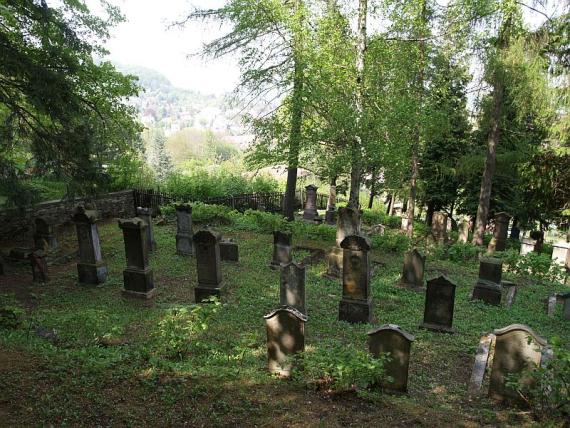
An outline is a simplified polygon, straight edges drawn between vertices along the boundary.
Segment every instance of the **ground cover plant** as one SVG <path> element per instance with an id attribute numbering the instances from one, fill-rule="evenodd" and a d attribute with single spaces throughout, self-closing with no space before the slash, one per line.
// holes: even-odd
<path id="1" fill-rule="evenodd" d="M 565 287 L 547 278 L 520 276 L 515 270 L 504 275 L 522 285 L 512 308 L 486 306 L 468 299 L 477 277 L 478 262 L 464 251 L 449 250 L 444 258 L 434 251 L 427 260 L 427 279 L 444 274 L 457 284 L 454 324 L 459 333 L 451 336 L 419 329 L 424 310 L 424 294 L 395 287 L 401 273 L 403 246 L 389 247 L 376 240 L 371 255 L 375 268 L 372 283 L 375 324 L 394 323 L 414 334 L 409 380 L 409 396 L 392 396 L 370 387 L 382 373 L 382 365 L 367 355 L 366 333 L 371 325 L 354 325 L 338 321 L 338 306 L 341 295 L 341 284 L 322 277 L 327 262 L 315 261 L 307 269 L 307 302 L 306 349 L 303 366 L 289 382 L 268 375 L 266 368 L 266 334 L 262 316 L 278 306 L 279 297 L 279 274 L 266 267 L 271 259 L 273 216 L 265 213 L 229 214 L 230 222 L 218 222 L 215 227 L 240 245 L 240 262 L 222 264 L 224 299 L 205 305 L 193 304 L 193 288 L 196 284 L 196 259 L 175 255 L 175 222 L 154 228 L 158 249 L 150 258 L 158 294 L 152 302 L 126 299 L 120 295 L 124 265 L 123 238 L 115 221 L 99 225 L 104 259 L 109 266 L 109 280 L 100 287 L 78 287 L 74 262 L 51 268 L 51 282 L 45 285 L 32 285 L 27 266 L 15 267 L 0 281 L 0 347 L 0 419 L 4 425 L 82 425 L 297 426 L 338 426 L 372 424 L 377 426 L 432 425 L 453 426 L 502 425 L 520 426 L 540 424 L 564 425 L 553 411 L 539 420 L 529 410 L 497 406 L 485 397 L 469 398 L 466 389 L 480 335 L 513 323 L 526 323 L 547 340 L 558 336 L 557 347 L 568 349 L 568 322 L 563 320 L 559 311 L 553 319 L 546 316 L 545 299 Z M 293 221 L 294 246 L 327 250 L 334 244 L 334 229 Z M 195 206 L 197 228 L 213 223 Z M 304 258 L 308 251 L 299 249 L 294 256 Z"/>

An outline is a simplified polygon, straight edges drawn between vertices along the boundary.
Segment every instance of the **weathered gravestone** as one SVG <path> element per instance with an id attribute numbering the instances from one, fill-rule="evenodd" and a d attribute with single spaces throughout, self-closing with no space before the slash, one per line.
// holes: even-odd
<path id="1" fill-rule="evenodd" d="M 340 208 L 338 211 L 337 227 L 336 234 L 336 244 L 332 249 L 328 257 L 328 268 L 325 276 L 332 279 L 339 279 L 342 277 L 343 255 L 343 250 L 341 247 L 341 243 L 347 236 L 360 234 L 360 215 L 359 211 L 348 208 Z"/>
<path id="2" fill-rule="evenodd" d="M 467 243 L 469 235 L 469 222 L 466 220 L 462 220 L 460 224 L 459 225 L 458 238 L 457 242 L 462 243 Z"/>
<path id="3" fill-rule="evenodd" d="M 54 226 L 48 223 L 45 219 L 41 218 L 35 218 L 35 229 L 33 237 L 35 249 L 44 249 L 44 241 L 47 246 L 46 250 L 54 250 L 58 248 L 58 242 L 54 230 Z"/>
<path id="4" fill-rule="evenodd" d="M 413 250 L 405 254 L 402 276 L 400 282 L 401 286 L 409 288 L 421 288 L 424 284 L 424 274 L 426 257 L 419 251 L 416 249 Z"/>
<path id="5" fill-rule="evenodd" d="M 317 187 L 311 184 L 311 185 L 306 186 L 305 191 L 306 189 L 306 198 L 303 216 L 303 219 L 311 221 L 315 221 L 319 219 L 317 208 Z"/>
<path id="6" fill-rule="evenodd" d="M 424 318 L 421 327 L 431 330 L 441 332 L 454 333 L 456 329 L 452 328 L 453 320 L 455 293 L 456 286 L 444 276 L 427 281 L 426 295 L 425 300 Z"/>
<path id="7" fill-rule="evenodd" d="M 148 251 L 151 252 L 155 251 L 157 247 L 156 242 L 154 236 L 153 226 L 152 222 L 151 209 L 149 208 L 137 207 L 136 212 L 137 217 L 140 218 L 147 223 L 146 233 L 147 237 L 146 239 Z"/>
<path id="8" fill-rule="evenodd" d="M 220 244 L 219 244 L 221 237 L 219 234 L 208 230 L 203 230 L 196 233 L 193 238 L 194 246 L 196 254 L 198 283 L 195 289 L 195 302 L 199 303 L 211 297 L 221 297 L 222 286 Z"/>
<path id="9" fill-rule="evenodd" d="M 489 357 L 490 350 L 492 342 L 495 338 L 494 334 L 488 334 L 481 337 L 479 345 L 477 349 L 471 377 L 469 382 L 468 391 L 469 395 L 478 395 L 480 392 L 485 374 Z"/>
<path id="10" fill-rule="evenodd" d="M 270 263 L 270 269 L 278 269 L 282 263 L 285 264 L 292 262 L 292 235 L 290 232 L 274 231 L 273 234 L 273 257 Z"/>
<path id="11" fill-rule="evenodd" d="M 371 323 L 373 314 L 372 305 L 372 299 L 370 289 L 370 265 L 368 253 L 370 249 L 370 242 L 364 237 L 356 235 L 352 235 L 344 238 L 341 244 L 343 250 L 343 283 L 342 298 L 339 305 L 339 320 L 354 323 Z"/>
<path id="12" fill-rule="evenodd" d="M 390 324 L 386 324 L 369 332 L 369 351 L 374 357 L 379 357 L 383 354 L 388 354 L 389 359 L 384 365 L 385 375 L 391 379 L 385 379 L 381 384 L 382 387 L 391 391 L 404 393 L 407 392 L 408 373 L 409 367 L 411 344 L 415 339 L 413 335 L 405 331 L 396 325 Z"/>
<path id="13" fill-rule="evenodd" d="M 33 282 L 44 283 L 49 282 L 47 261 L 45 252 L 42 250 L 35 250 L 29 254 L 29 259 L 32 271 L 33 278 Z"/>
<path id="14" fill-rule="evenodd" d="M 500 259 L 488 257 L 485 257 L 480 259 L 479 278 L 473 290 L 472 299 L 475 300 L 481 300 L 488 304 L 497 305 L 501 304 L 502 290 L 501 286 L 502 270 L 502 260 Z"/>
<path id="15" fill-rule="evenodd" d="M 285 377 L 289 377 L 293 368 L 294 358 L 295 354 L 303 352 L 305 347 L 305 335 L 304 326 L 308 319 L 304 314 L 292 307 L 281 307 L 264 316 L 266 323 L 267 336 L 268 366 L 270 373 Z"/>
<path id="16" fill-rule="evenodd" d="M 447 240 L 447 215 L 441 212 L 433 212 L 431 232 L 433 237 L 435 241 L 441 244 Z"/>
<path id="17" fill-rule="evenodd" d="M 102 259 L 101 248 L 99 238 L 98 229 L 96 224 L 97 214 L 97 210 L 87 210 L 82 206 L 78 206 L 75 211 L 72 219 L 76 226 L 80 261 L 77 265 L 79 281 L 82 284 L 99 284 L 104 283 L 107 277 L 107 268 Z"/>
<path id="18" fill-rule="evenodd" d="M 224 239 L 219 242 L 220 248 L 220 255 L 221 261 L 238 262 L 239 260 L 239 248 L 237 243 L 232 240 L 224 240 Z"/>
<path id="19" fill-rule="evenodd" d="M 568 320 L 570 320 L 570 292 L 565 292 L 567 293 L 562 293 L 558 295 L 558 297 L 562 302 L 563 305 L 562 314 L 563 319 Z"/>
<path id="20" fill-rule="evenodd" d="M 302 313 L 306 314 L 305 277 L 305 267 L 306 266 L 292 262 L 290 263 L 281 265 L 280 280 L 280 304 L 284 306 L 289 306 L 293 307 Z"/>
<path id="21" fill-rule="evenodd" d="M 192 218 L 192 207 L 189 205 L 184 204 L 180 205 L 176 205 L 177 228 L 176 241 L 176 254 L 185 256 L 194 254 Z"/>
<path id="22" fill-rule="evenodd" d="M 536 334 L 532 329 L 527 326 L 518 324 L 514 324 L 501 329 L 494 331 L 495 338 L 495 342 L 493 362 L 490 377 L 489 392 L 489 396 L 494 399 L 499 400 L 512 399 L 517 400 L 521 398 L 515 390 L 506 386 L 508 375 L 521 375 L 525 370 L 534 368 L 541 365 L 542 347 L 546 346 L 547 342 Z M 523 384 L 531 384 L 531 378 L 521 379 Z"/>
<path id="23" fill-rule="evenodd" d="M 524 238 L 521 240 L 521 244 L 520 255 L 523 256 L 531 252 L 535 251 L 536 244 L 537 244 L 536 240 L 529 238 Z"/>
<path id="24" fill-rule="evenodd" d="M 570 268 L 570 244 L 563 242 L 560 242 L 553 244 L 552 260 L 557 264 L 563 267 Z"/>
<path id="25" fill-rule="evenodd" d="M 327 209 L 325 213 L 325 222 L 330 225 L 335 225 L 336 201 L 336 185 L 331 183 L 329 190 L 329 196 L 327 204 Z"/>
<path id="26" fill-rule="evenodd" d="M 488 248 L 488 252 L 492 253 L 495 251 L 503 251 L 506 249 L 506 245 L 508 234 L 508 227 L 510 220 L 510 216 L 504 212 L 500 212 L 495 215 L 495 227 L 493 237 L 490 242 Z"/>
<path id="27" fill-rule="evenodd" d="M 131 219 L 119 220 L 118 224 L 123 233 L 127 266 L 123 273 L 124 283 L 123 294 L 127 296 L 138 297 L 147 299 L 153 297 L 155 290 L 153 276 L 153 271 L 149 265 L 147 237 L 147 222 L 140 218 L 136 217 Z"/>

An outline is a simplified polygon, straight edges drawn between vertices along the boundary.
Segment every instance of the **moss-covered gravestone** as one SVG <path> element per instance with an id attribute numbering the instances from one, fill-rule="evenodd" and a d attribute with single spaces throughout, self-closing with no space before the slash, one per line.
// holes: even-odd
<path id="1" fill-rule="evenodd" d="M 220 245 L 221 235 L 215 232 L 207 230 L 203 230 L 196 233 L 193 238 L 194 247 L 196 255 L 196 264 L 197 268 L 198 284 L 195 289 L 195 301 L 199 303 L 211 297 L 221 297 L 222 286 L 221 265 Z"/>
<path id="2" fill-rule="evenodd" d="M 420 327 L 439 332 L 454 333 L 455 329 L 452 327 L 453 321 L 455 295 L 456 285 L 443 276 L 427 281 L 424 315 L 424 320 Z"/>
<path id="3" fill-rule="evenodd" d="M 77 265 L 79 284 L 99 284 L 104 283 L 107 277 L 107 268 L 103 261 L 102 257 L 97 224 L 97 212 L 94 210 L 87 210 L 82 206 L 78 206 L 75 211 L 72 219 L 76 227 L 79 251 L 79 257 L 80 261 Z"/>

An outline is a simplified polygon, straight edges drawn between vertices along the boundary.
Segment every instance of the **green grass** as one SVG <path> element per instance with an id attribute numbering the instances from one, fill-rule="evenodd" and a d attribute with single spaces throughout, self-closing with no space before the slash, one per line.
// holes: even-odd
<path id="1" fill-rule="evenodd" d="M 103 254 L 109 269 L 109 279 L 102 287 L 77 287 L 74 263 L 60 269 L 47 286 L 32 285 L 24 270 L 19 285 L 32 293 L 34 305 L 0 285 L 0 305 L 19 305 L 27 309 L 20 328 L 0 330 L 0 419 L 8 425 L 188 425 L 197 426 L 268 425 L 331 426 L 371 424 L 376 425 L 530 425 L 534 423 L 526 411 L 497 407 L 486 398 L 468 399 L 466 392 L 475 350 L 481 335 L 513 323 L 527 324 L 543 337 L 562 336 L 567 340 L 568 322 L 563 321 L 560 314 L 548 319 L 543 300 L 563 286 L 530 284 L 520 289 L 513 308 L 491 307 L 468 301 L 477 275 L 477 261 L 456 263 L 428 258 L 427 278 L 444 273 L 457 284 L 454 325 L 459 332 L 453 336 L 421 330 L 425 294 L 395 287 L 401 272 L 402 254 L 374 249 L 371 258 L 384 264 L 373 277 L 372 287 L 377 324 L 395 323 L 417 336 L 412 349 L 408 396 L 398 397 L 365 392 L 363 399 L 351 393 L 316 391 L 314 385 L 300 373 L 292 382 L 275 379 L 266 372 L 265 324 L 262 317 L 279 303 L 279 273 L 267 268 L 272 252 L 272 235 L 222 227 L 225 236 L 232 238 L 240 245 L 240 263 L 223 263 L 224 298 L 221 305 L 193 305 L 193 288 L 196 284 L 195 259 L 175 255 L 175 225 L 154 227 L 158 249 L 151 260 L 158 293 L 154 300 L 146 302 L 121 297 L 124 250 L 121 233 L 115 222 L 100 226 Z M 337 320 L 341 285 L 320 276 L 327 269 L 324 261 L 307 269 L 307 307 L 309 318 L 306 328 L 307 360 L 312 352 L 350 347 L 365 351 L 369 325 L 351 325 Z M 33 334 L 36 326 L 57 329 L 59 340 L 54 344 Z M 334 243 L 330 240 L 296 239 L 293 245 L 327 249 Z M 298 251 L 296 257 L 306 257 L 306 251 Z"/>

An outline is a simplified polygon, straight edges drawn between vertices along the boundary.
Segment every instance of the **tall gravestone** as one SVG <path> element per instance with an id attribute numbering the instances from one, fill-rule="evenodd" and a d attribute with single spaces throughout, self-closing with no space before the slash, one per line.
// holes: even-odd
<path id="1" fill-rule="evenodd" d="M 460 243 L 467 243 L 469 235 L 469 222 L 466 220 L 462 220 L 459 226 L 458 234 L 458 238 L 457 242 Z"/>
<path id="2" fill-rule="evenodd" d="M 437 211 L 433 213 L 432 222 L 432 227 L 431 232 L 433 237 L 435 241 L 441 244 L 445 243 L 447 239 L 447 215 L 441 212 Z"/>
<path id="3" fill-rule="evenodd" d="M 521 240 L 521 244 L 520 255 L 524 256 L 529 253 L 535 251 L 536 244 L 537 244 L 536 240 L 535 240 L 531 238 L 524 238 Z"/>
<path id="4" fill-rule="evenodd" d="M 424 319 L 421 327 L 434 331 L 452 333 L 456 330 L 452 327 L 453 321 L 454 306 L 456 285 L 443 276 L 427 281 L 424 315 Z"/>
<path id="5" fill-rule="evenodd" d="M 104 283 L 107 277 L 107 268 L 102 259 L 101 249 L 97 225 L 97 210 L 87 210 L 82 206 L 78 206 L 75 211 L 72 219 L 76 227 L 79 251 L 80 262 L 77 264 L 79 283 L 84 284 L 99 284 Z"/>
<path id="6" fill-rule="evenodd" d="M 354 323 L 371 323 L 373 314 L 372 305 L 372 299 L 370 289 L 370 266 L 368 253 L 370 249 L 370 242 L 364 237 L 356 235 L 351 235 L 344 238 L 340 245 L 343 250 L 343 281 L 342 297 L 339 306 L 339 320 Z"/>
<path id="7" fill-rule="evenodd" d="M 136 212 L 137 217 L 140 218 L 147 223 L 146 233 L 147 235 L 146 241 L 148 250 L 150 252 L 156 251 L 156 242 L 154 236 L 153 225 L 152 223 L 151 208 L 137 207 Z"/>
<path id="8" fill-rule="evenodd" d="M 267 337 L 268 367 L 270 373 L 285 377 L 289 377 L 293 368 L 294 355 L 304 351 L 305 345 L 305 330 L 304 326 L 308 319 L 304 314 L 294 308 L 285 306 L 287 307 L 281 307 L 264 316 L 266 324 Z"/>
<path id="9" fill-rule="evenodd" d="M 553 244 L 552 260 L 557 264 L 563 267 L 570 268 L 570 244 L 563 242 L 560 242 Z"/>
<path id="10" fill-rule="evenodd" d="M 495 215 L 495 228 L 494 232 L 493 237 L 490 242 L 488 248 L 488 252 L 492 253 L 495 251 L 504 251 L 506 248 L 506 244 L 508 236 L 508 227 L 510 220 L 510 216 L 504 212 L 500 212 Z"/>
<path id="11" fill-rule="evenodd" d="M 401 286 L 409 288 L 421 288 L 424 284 L 424 274 L 426 257 L 417 249 L 413 249 L 413 250 L 405 254 L 402 276 L 400 282 Z"/>
<path id="12" fill-rule="evenodd" d="M 33 235 L 35 249 L 44 249 L 44 241 L 48 250 L 54 250 L 58 248 L 58 243 L 54 229 L 54 226 L 46 221 L 44 218 L 39 217 L 35 219 L 35 226 L 34 237 Z"/>
<path id="13" fill-rule="evenodd" d="M 286 264 L 292 262 L 292 235 L 290 232 L 274 231 L 273 234 L 273 255 L 270 264 L 270 269 L 278 269 L 282 263 Z"/>
<path id="14" fill-rule="evenodd" d="M 404 393 L 407 392 L 408 374 L 409 368 L 411 344 L 415 340 L 414 336 L 395 325 L 391 324 L 387 324 L 368 332 L 369 342 L 369 351 L 374 357 L 379 357 L 383 354 L 388 354 L 389 360 L 384 364 L 385 375 L 392 379 L 385 379 L 381 384 L 382 387 L 391 391 Z"/>
<path id="15" fill-rule="evenodd" d="M 306 198 L 303 216 L 303 219 L 311 221 L 315 221 L 318 217 L 317 206 L 317 187 L 311 184 L 311 185 L 306 186 L 305 191 L 306 189 Z"/>
<path id="16" fill-rule="evenodd" d="M 479 277 L 473 291 L 472 298 L 475 300 L 481 300 L 488 304 L 497 305 L 501 304 L 502 290 L 501 284 L 502 274 L 502 260 L 497 258 L 485 257 L 480 259 Z"/>
<path id="17" fill-rule="evenodd" d="M 146 221 L 140 218 L 136 217 L 131 219 L 122 219 L 118 221 L 119 226 L 123 233 L 127 266 L 123 273 L 124 285 L 123 294 L 128 296 L 137 297 L 148 299 L 154 295 L 155 290 L 154 286 L 153 271 L 149 264 L 148 244 L 147 243 L 148 236 L 147 231 L 148 225 Z"/>
<path id="18" fill-rule="evenodd" d="M 194 246 L 196 254 L 198 283 L 195 289 L 195 302 L 200 302 L 211 297 L 221 297 L 222 286 L 220 244 L 221 237 L 219 234 L 208 230 L 203 230 L 196 233 L 193 238 Z"/>
<path id="19" fill-rule="evenodd" d="M 281 265 L 280 280 L 280 304 L 284 306 L 290 306 L 305 314 L 307 313 L 306 308 L 305 281 L 305 267 L 306 266 L 292 262 L 287 264 Z"/>
<path id="20" fill-rule="evenodd" d="M 329 190 L 329 196 L 327 204 L 327 209 L 325 213 L 325 221 L 327 224 L 334 225 L 335 223 L 336 201 L 336 185 L 331 183 Z"/>
<path id="21" fill-rule="evenodd" d="M 176 241 L 176 254 L 185 256 L 194 254 L 192 218 L 192 206 L 185 204 L 180 205 L 176 205 L 177 228 Z"/>
<path id="22" fill-rule="evenodd" d="M 338 214 L 336 236 L 336 244 L 332 249 L 328 257 L 328 268 L 325 276 L 326 276 L 332 279 L 339 279 L 342 277 L 343 255 L 343 250 L 341 247 L 341 243 L 347 236 L 360 234 L 360 213 L 356 210 L 344 207 L 338 210 Z"/>
<path id="23" fill-rule="evenodd" d="M 41 283 L 45 283 L 49 282 L 47 261 L 45 252 L 42 250 L 35 250 L 28 255 L 31 267 L 33 279 L 33 282 Z"/>
<path id="24" fill-rule="evenodd" d="M 494 399 L 499 400 L 511 399 L 518 400 L 520 397 L 518 393 L 506 385 L 508 376 L 513 375 L 522 374 L 525 370 L 540 366 L 542 353 L 542 347 L 546 346 L 547 342 L 536 334 L 532 329 L 525 325 L 518 324 L 514 324 L 501 329 L 494 331 L 495 337 L 495 344 L 493 361 L 490 378 L 489 391 L 489 396 Z M 530 378 L 526 378 L 521 381 L 527 385 L 532 382 Z"/>

